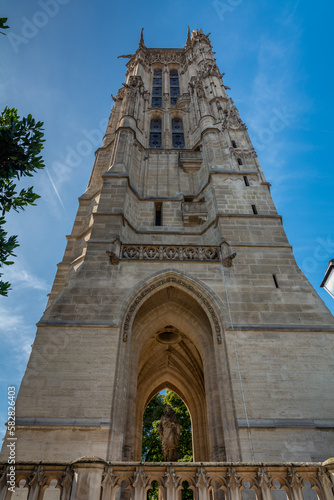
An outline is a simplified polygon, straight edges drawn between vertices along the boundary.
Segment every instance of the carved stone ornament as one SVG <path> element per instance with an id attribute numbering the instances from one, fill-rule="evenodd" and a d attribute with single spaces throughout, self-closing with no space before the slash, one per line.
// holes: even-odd
<path id="1" fill-rule="evenodd" d="M 103 487 L 109 485 L 112 487 L 114 486 L 115 482 L 115 478 L 113 470 L 114 469 L 110 466 L 109 466 L 105 468 L 102 475 L 102 481 L 101 483 Z"/>
<path id="2" fill-rule="evenodd" d="M 234 467 L 230 467 L 227 472 L 227 480 L 228 486 L 233 488 L 234 487 L 240 488 L 241 485 L 239 476 L 238 476 L 235 468 Z"/>
<path id="3" fill-rule="evenodd" d="M 178 479 L 174 469 L 170 468 L 167 472 L 166 470 L 164 477 L 165 475 L 164 485 L 165 487 L 168 486 L 169 482 L 172 481 L 173 486 L 176 487 L 177 485 Z"/>
<path id="4" fill-rule="evenodd" d="M 236 253 L 233 253 L 223 259 L 222 262 L 223 266 L 227 268 L 233 267 L 232 266 L 232 262 L 235 257 L 236 257 Z"/>
<path id="5" fill-rule="evenodd" d="M 133 245 L 127 244 L 122 246 L 121 257 L 125 260 L 162 260 L 185 261 L 197 261 L 220 262 L 219 247 L 209 246 L 187 246 L 167 245 L 169 246 L 161 245 Z"/>
<path id="6" fill-rule="evenodd" d="M 265 484 L 265 486 L 269 487 L 270 481 L 267 470 L 261 467 L 257 471 L 257 482 L 259 487 L 262 488 Z"/>
<path id="7" fill-rule="evenodd" d="M 120 260 L 114 253 L 110 251 L 106 251 L 107 254 L 109 258 L 111 264 L 113 265 L 117 265 L 119 264 Z"/>
<path id="8" fill-rule="evenodd" d="M 196 295 L 201 301 L 204 306 L 209 313 L 213 322 L 215 326 L 215 330 L 218 344 L 222 344 L 221 334 L 221 330 L 218 319 L 214 310 L 209 301 L 205 298 L 203 294 L 197 290 L 191 285 L 187 283 L 183 280 L 179 278 L 173 277 L 166 277 L 150 285 L 139 294 L 135 299 L 129 308 L 124 322 L 123 331 L 123 342 L 127 342 L 131 319 L 139 303 L 151 292 L 157 288 L 166 284 L 170 283 L 174 283 L 185 288 Z"/>

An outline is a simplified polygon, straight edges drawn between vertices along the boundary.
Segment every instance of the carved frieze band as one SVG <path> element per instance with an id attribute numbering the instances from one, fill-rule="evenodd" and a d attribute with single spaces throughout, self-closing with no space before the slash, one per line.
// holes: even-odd
<path id="1" fill-rule="evenodd" d="M 220 262 L 220 254 L 219 247 L 209 246 L 182 246 L 172 245 L 168 246 L 158 245 L 122 245 L 122 249 L 121 258 L 125 260 L 157 260 L 190 261 L 201 261 Z"/>
<path id="2" fill-rule="evenodd" d="M 130 324 L 133 314 L 137 307 L 140 302 L 151 292 L 157 288 L 166 284 L 171 283 L 181 286 L 185 288 L 189 291 L 195 294 L 201 301 L 211 316 L 211 318 L 215 326 L 215 330 L 217 337 L 217 342 L 221 345 L 221 330 L 218 319 L 213 308 L 210 303 L 204 295 L 190 284 L 183 280 L 178 278 L 172 277 L 166 277 L 149 286 L 138 295 L 133 302 L 130 307 L 126 316 L 123 328 L 123 342 L 126 342 L 128 338 L 128 333 L 130 328 Z"/>

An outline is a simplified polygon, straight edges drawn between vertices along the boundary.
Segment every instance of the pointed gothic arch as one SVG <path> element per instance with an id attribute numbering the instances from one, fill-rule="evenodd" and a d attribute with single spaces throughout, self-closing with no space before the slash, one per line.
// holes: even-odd
<path id="1" fill-rule="evenodd" d="M 110 451 L 108 460 L 140 460 L 142 420 L 145 407 L 152 396 L 162 388 L 167 386 L 180 395 L 188 407 L 191 415 L 193 426 L 193 449 L 195 461 L 240 460 L 240 453 L 229 368 L 222 319 L 222 307 L 211 292 L 199 282 L 175 271 L 170 271 L 156 275 L 141 284 L 129 300 L 123 310 L 122 339 L 119 350 L 117 376 L 118 384 L 114 397 L 111 419 L 113 426 L 110 437 L 114 445 Z M 158 339 L 160 333 L 171 328 L 178 333 L 178 341 L 165 344 Z"/>

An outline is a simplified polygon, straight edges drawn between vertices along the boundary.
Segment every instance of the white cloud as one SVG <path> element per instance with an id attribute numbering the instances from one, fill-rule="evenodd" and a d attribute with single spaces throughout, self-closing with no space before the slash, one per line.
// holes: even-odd
<path id="1" fill-rule="evenodd" d="M 13 285 L 15 284 L 20 286 L 20 288 L 29 288 L 37 290 L 46 291 L 48 290 L 48 286 L 44 280 L 38 277 L 31 274 L 26 270 L 18 262 L 13 266 L 9 266 L 3 269 L 2 268 L 3 275 L 2 279 L 9 282 Z"/>

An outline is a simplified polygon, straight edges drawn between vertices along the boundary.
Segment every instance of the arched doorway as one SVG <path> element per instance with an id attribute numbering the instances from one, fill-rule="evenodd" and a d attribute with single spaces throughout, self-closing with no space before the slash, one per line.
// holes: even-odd
<path id="1" fill-rule="evenodd" d="M 179 395 L 167 388 L 153 396 L 146 407 L 143 415 L 142 434 L 142 439 L 141 462 L 162 462 L 164 459 L 162 443 L 159 430 L 161 419 L 165 411 L 167 405 L 171 406 L 174 414 L 180 426 L 181 430 L 178 443 L 177 458 L 178 462 L 193 462 L 193 445 L 191 416 L 185 403 Z"/>
<path id="2" fill-rule="evenodd" d="M 240 453 L 226 350 L 224 343 L 219 343 L 217 320 L 220 312 L 213 309 L 211 297 L 193 281 L 187 281 L 183 275 L 181 280 L 156 278 L 156 284 L 147 283 L 147 288 L 143 287 L 140 297 L 145 299 L 129 306 L 132 316 L 127 312 L 127 336 L 120 350 L 119 361 L 118 386 L 114 398 L 116 408 L 117 401 L 126 400 L 126 414 L 112 414 L 114 432 L 111 436 L 111 444 L 120 446 L 121 460 L 141 460 L 142 421 L 144 411 L 152 396 L 167 386 L 179 395 L 188 406 L 192 420 L 194 462 L 240 460 Z M 233 445 L 232 452 L 226 453 L 226 442 Z M 118 460 L 116 446 L 114 456 L 110 452 L 109 459 Z M 206 310 L 205 304 L 209 304 L 210 308 Z M 227 429 L 227 440 L 225 435 Z"/>

